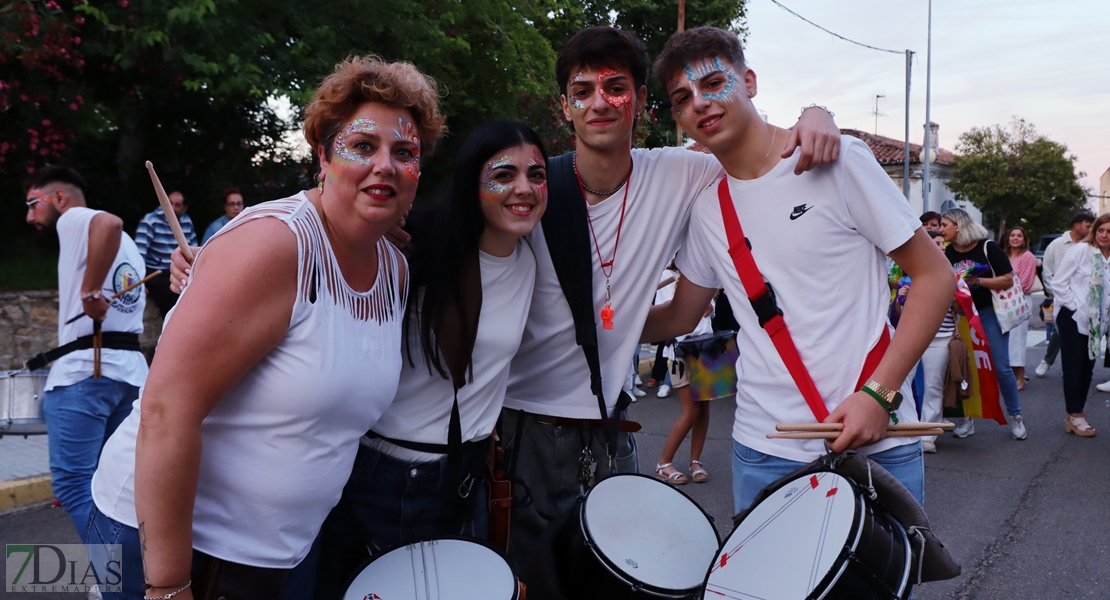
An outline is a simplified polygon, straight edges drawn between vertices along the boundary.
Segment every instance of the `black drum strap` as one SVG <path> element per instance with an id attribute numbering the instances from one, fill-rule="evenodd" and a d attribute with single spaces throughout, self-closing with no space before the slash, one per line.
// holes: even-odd
<path id="1" fill-rule="evenodd" d="M 42 368 L 48 364 L 68 354 L 80 350 L 93 348 L 93 335 L 86 335 L 59 347 L 37 355 L 25 363 L 25 369 L 32 371 Z M 141 352 L 139 335 L 135 333 L 110 331 L 102 333 L 102 348 Z"/>

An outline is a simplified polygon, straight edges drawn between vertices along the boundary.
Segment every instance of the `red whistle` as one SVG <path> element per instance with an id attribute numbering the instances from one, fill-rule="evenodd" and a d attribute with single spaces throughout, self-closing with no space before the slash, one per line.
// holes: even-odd
<path id="1" fill-rule="evenodd" d="M 600 312 L 600 316 L 602 320 L 603 329 L 608 330 L 613 330 L 613 320 L 614 312 L 608 303 Z"/>

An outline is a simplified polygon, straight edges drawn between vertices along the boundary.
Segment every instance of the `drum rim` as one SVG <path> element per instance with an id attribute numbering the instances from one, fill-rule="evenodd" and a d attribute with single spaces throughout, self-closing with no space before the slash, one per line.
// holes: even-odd
<path id="1" fill-rule="evenodd" d="M 864 488 L 851 479 L 829 468 L 809 472 L 789 480 L 770 490 L 772 494 L 794 482 L 822 472 L 830 473 L 839 477 L 848 483 L 853 492 L 856 507 L 853 516 L 851 543 L 846 540 L 833 565 L 837 567 L 834 578 L 832 569 L 820 580 L 807 598 L 823 599 L 843 574 L 848 565 L 846 551 L 855 551 L 862 537 L 863 529 L 863 509 L 866 505 Z M 909 539 L 904 527 L 890 513 L 881 503 L 877 502 L 882 508 L 882 514 L 897 525 L 906 551 L 906 557 L 899 594 L 904 595 L 908 586 L 911 567 L 912 549 L 909 545 Z M 745 518 L 735 525 L 733 529 L 725 539 L 708 568 L 702 587 L 702 599 L 708 584 L 708 580 L 724 546 L 743 522 L 751 515 L 751 507 L 748 507 L 749 511 Z M 812 595 L 821 589 L 820 596 Z"/>
<path id="2" fill-rule="evenodd" d="M 578 505 L 579 519 L 579 527 L 591 552 L 608 571 L 624 583 L 638 590 L 663 598 L 687 598 L 690 591 L 696 591 L 702 589 L 704 585 L 678 590 L 657 587 L 638 580 L 625 573 L 610 560 L 601 553 L 596 544 L 593 537 L 587 529 L 585 510 L 588 498 L 600 484 L 616 477 L 640 477 L 664 486 L 680 494 L 693 504 L 706 518 L 717 540 L 718 549 L 714 556 L 714 561 L 720 550 L 722 540 L 713 518 L 701 505 L 686 493 L 653 477 L 639 473 L 618 473 L 610 476 L 596 483 L 586 494 Z M 674 595 L 673 592 L 683 592 L 679 595 Z"/>
<path id="3" fill-rule="evenodd" d="M 478 538 L 463 535 L 451 534 L 453 535 L 424 536 L 396 543 L 387 547 L 380 552 L 361 563 L 353 573 L 347 579 L 342 588 L 344 597 L 356 578 L 371 564 L 380 558 L 398 549 L 408 546 L 432 541 L 451 540 L 468 542 L 483 546 L 492 551 L 505 561 L 516 582 L 511 600 L 519 600 L 521 579 L 504 553 L 489 541 Z"/>

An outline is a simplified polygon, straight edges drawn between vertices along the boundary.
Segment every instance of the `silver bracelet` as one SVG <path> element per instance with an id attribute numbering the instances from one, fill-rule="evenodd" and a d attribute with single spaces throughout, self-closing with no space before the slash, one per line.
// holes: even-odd
<path id="1" fill-rule="evenodd" d="M 191 579 L 184 584 L 181 588 L 168 594 L 163 595 L 159 596 L 149 596 L 145 597 L 145 600 L 168 600 L 176 596 L 186 590 L 190 588 L 192 583 Z"/>
<path id="2" fill-rule="evenodd" d="M 830 110 L 827 107 L 814 104 L 812 104 L 801 109 L 800 119 L 802 113 L 803 115 L 806 110 L 813 108 L 821 109 L 830 115 L 830 117 L 835 117 L 835 114 Z"/>

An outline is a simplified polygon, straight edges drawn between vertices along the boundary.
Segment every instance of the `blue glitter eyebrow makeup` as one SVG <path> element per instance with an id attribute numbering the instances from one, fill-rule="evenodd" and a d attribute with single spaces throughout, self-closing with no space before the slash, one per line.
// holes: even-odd
<path id="1" fill-rule="evenodd" d="M 736 83 L 737 77 L 735 72 L 731 67 L 723 65 L 718 57 L 712 57 L 689 63 L 685 67 L 685 72 L 691 83 L 694 93 L 699 94 L 703 99 L 725 102 L 730 102 L 736 90 Z M 700 81 L 704 78 L 718 72 L 724 74 L 727 79 L 723 87 L 717 92 L 709 93 L 702 91 Z"/>

